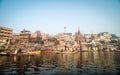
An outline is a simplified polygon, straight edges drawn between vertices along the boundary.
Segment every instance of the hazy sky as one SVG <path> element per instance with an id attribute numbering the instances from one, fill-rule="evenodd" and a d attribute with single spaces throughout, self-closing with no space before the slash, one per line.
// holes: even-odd
<path id="1" fill-rule="evenodd" d="M 8 27 L 13 28 L 14 32 L 18 33 L 24 28 L 31 31 L 31 32 L 35 32 L 36 30 L 40 30 L 41 32 L 55 34 L 60 32 L 64 32 L 64 28 L 66 25 L 67 29 L 67 32 L 75 33 L 79 26 L 81 33 L 94 33 L 105 32 L 114 33 L 120 36 L 120 0 L 0 0 L 0 26 L 4 26 Z"/>

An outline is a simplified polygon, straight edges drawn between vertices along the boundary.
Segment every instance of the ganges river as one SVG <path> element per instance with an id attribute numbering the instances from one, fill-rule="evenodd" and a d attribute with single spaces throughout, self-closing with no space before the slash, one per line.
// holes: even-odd
<path id="1" fill-rule="evenodd" d="M 0 75 L 120 75 L 120 52 L 87 52 L 69 53 L 61 53 L 57 54 L 50 52 L 41 52 L 41 54 L 40 55 L 28 56 L 0 56 Z"/>

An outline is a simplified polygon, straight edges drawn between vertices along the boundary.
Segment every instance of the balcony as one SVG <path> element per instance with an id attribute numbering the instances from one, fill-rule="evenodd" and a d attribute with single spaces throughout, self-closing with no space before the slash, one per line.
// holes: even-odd
<path id="1" fill-rule="evenodd" d="M 5 30 L 1 29 L 0 32 L 1 33 L 2 32 L 3 33 L 7 33 L 12 34 L 12 30 Z"/>
<path id="2" fill-rule="evenodd" d="M 10 34 L 0 33 L 0 36 L 12 37 L 12 34 Z"/>

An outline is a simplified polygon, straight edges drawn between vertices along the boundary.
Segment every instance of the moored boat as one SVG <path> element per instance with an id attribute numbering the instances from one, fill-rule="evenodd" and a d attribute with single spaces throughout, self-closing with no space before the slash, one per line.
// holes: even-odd
<path id="1" fill-rule="evenodd" d="M 4 56 L 5 55 L 11 55 L 9 53 L 5 52 L 0 52 L 0 55 Z"/>
<path id="2" fill-rule="evenodd" d="M 29 51 L 18 53 L 11 53 L 12 56 L 16 56 L 27 55 L 38 55 L 42 52 L 39 50 L 40 51 L 36 50 L 38 51 Z"/>
<path id="3" fill-rule="evenodd" d="M 41 53 L 41 51 L 39 50 L 35 51 L 28 51 L 27 54 L 32 55 L 36 55 Z"/>
<path id="4" fill-rule="evenodd" d="M 45 49 L 47 50 L 41 50 L 42 53 L 53 53 L 53 50 L 49 49 Z"/>

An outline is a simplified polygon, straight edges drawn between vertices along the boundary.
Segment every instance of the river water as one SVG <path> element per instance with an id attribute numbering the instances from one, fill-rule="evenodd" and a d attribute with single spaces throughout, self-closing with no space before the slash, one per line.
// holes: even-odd
<path id="1" fill-rule="evenodd" d="M 86 52 L 72 53 L 68 53 L 58 54 L 47 52 L 41 52 L 41 54 L 40 55 L 28 56 L 0 56 L 0 75 L 120 75 L 120 52 Z"/>

